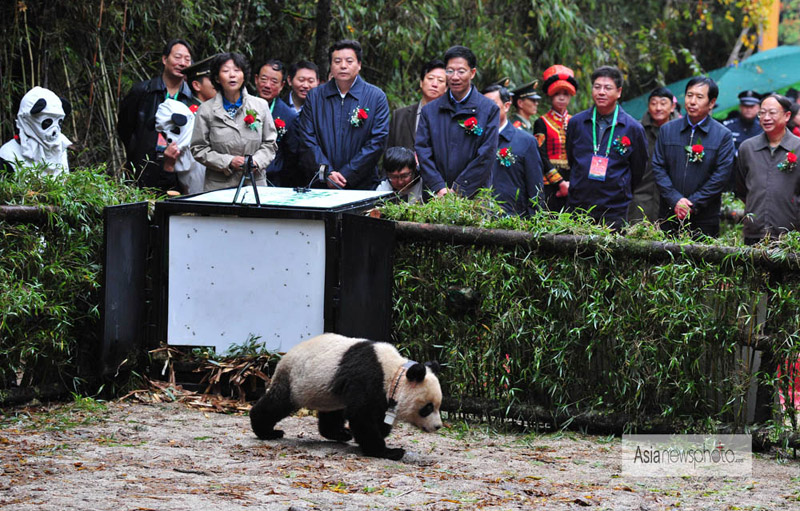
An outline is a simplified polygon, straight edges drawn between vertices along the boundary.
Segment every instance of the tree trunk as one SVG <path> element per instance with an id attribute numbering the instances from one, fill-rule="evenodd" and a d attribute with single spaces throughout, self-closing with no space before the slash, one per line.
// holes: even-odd
<path id="1" fill-rule="evenodd" d="M 322 81 L 327 81 L 329 69 L 328 54 L 328 49 L 330 45 L 330 26 L 332 21 L 331 4 L 331 0 L 319 0 L 317 5 L 316 28 L 316 39 L 314 57 L 315 62 L 319 68 L 320 77 Z"/>

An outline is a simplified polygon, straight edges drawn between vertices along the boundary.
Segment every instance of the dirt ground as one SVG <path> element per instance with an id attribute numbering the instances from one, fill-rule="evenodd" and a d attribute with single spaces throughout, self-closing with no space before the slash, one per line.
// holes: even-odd
<path id="1" fill-rule="evenodd" d="M 105 404 L 89 401 L 55 406 L 6 410 L 0 418 L 0 508 L 22 511 L 37 510 L 268 510 L 411 509 L 430 510 L 483 509 L 500 510 L 545 509 L 723 510 L 800 509 L 800 461 L 758 455 L 754 461 L 752 478 L 630 478 L 620 475 L 619 439 L 586 436 L 575 433 L 549 434 L 499 434 L 482 425 L 453 422 L 436 434 L 426 434 L 404 424 L 394 429 L 388 444 L 406 448 L 406 456 L 399 462 L 362 457 L 355 446 L 323 441 L 316 431 L 316 418 L 296 415 L 280 423 L 287 435 L 280 441 L 262 442 L 251 433 L 247 416 L 202 412 L 179 403 L 143 404 L 123 402 Z"/>

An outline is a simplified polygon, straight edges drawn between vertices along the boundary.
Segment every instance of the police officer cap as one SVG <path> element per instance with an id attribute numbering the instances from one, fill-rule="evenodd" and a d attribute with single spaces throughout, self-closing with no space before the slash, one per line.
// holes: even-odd
<path id="1" fill-rule="evenodd" d="M 740 105 L 750 106 L 759 104 L 761 99 L 761 95 L 753 90 L 747 90 L 740 92 L 738 96 Z"/>
<path id="2" fill-rule="evenodd" d="M 489 85 L 498 85 L 503 87 L 508 88 L 510 84 L 510 78 L 506 76 L 496 81 Z"/>
<path id="3" fill-rule="evenodd" d="M 187 67 L 182 70 L 183 75 L 189 79 L 196 79 L 210 74 L 211 63 L 218 54 L 215 54 L 192 64 L 193 65 Z"/>
<path id="4" fill-rule="evenodd" d="M 525 84 L 518 87 L 512 91 L 513 94 L 516 99 L 527 98 L 532 100 L 537 101 L 541 100 L 541 96 L 537 93 L 536 88 L 538 84 L 538 79 L 533 81 Z"/>

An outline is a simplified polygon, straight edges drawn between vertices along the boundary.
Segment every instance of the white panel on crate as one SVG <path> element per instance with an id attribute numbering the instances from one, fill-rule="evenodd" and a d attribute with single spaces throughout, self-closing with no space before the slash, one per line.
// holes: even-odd
<path id="1" fill-rule="evenodd" d="M 251 334 L 261 337 L 258 342 L 264 342 L 269 350 L 284 352 L 303 340 L 324 332 L 325 226 L 322 220 L 189 216 L 174 215 L 169 218 L 169 238 L 168 345 L 213 346 L 222 355 L 233 345 L 242 345 Z"/>
<path id="2" fill-rule="evenodd" d="M 391 196 L 392 192 L 353 190 L 311 189 L 304 193 L 298 192 L 291 188 L 269 187 L 259 186 L 258 190 L 260 202 L 264 206 L 285 206 L 314 209 L 325 209 L 339 207 L 370 199 L 375 199 L 386 196 Z M 186 201 L 203 202 L 222 204 L 231 204 L 236 192 L 236 188 L 228 188 L 204 193 L 181 199 Z M 242 187 L 236 204 L 247 204 L 252 205 L 256 203 L 255 196 L 252 186 Z"/>

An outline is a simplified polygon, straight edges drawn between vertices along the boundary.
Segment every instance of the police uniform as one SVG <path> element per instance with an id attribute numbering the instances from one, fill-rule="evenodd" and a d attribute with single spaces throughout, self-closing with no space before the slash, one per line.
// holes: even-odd
<path id="1" fill-rule="evenodd" d="M 185 82 L 188 84 L 195 80 L 200 80 L 204 77 L 207 77 L 214 82 L 210 75 L 211 71 L 211 65 L 213 61 L 219 54 L 214 54 L 191 65 L 183 69 L 182 73 L 185 77 Z M 193 95 L 193 100 L 192 104 L 200 106 L 201 101 L 197 97 Z M 192 91 L 194 95 L 194 90 L 192 90 Z"/>
<path id="2" fill-rule="evenodd" d="M 732 132 L 733 139 L 735 148 L 738 154 L 739 146 L 743 141 L 753 137 L 763 132 L 759 122 L 758 118 L 748 121 L 742 118 L 741 115 L 735 115 L 721 123 Z M 761 100 L 761 95 L 755 91 L 751 90 L 747 90 L 741 92 L 738 96 L 740 105 L 749 106 L 758 105 Z"/>
<path id="3" fill-rule="evenodd" d="M 535 80 L 512 90 L 515 108 L 518 100 L 526 98 L 538 103 L 541 99 L 541 96 L 537 93 L 536 88 L 539 81 Z M 509 122 L 516 128 L 521 129 L 532 135 L 533 133 L 533 119 L 526 119 L 517 112 L 516 112 L 508 118 Z"/>

